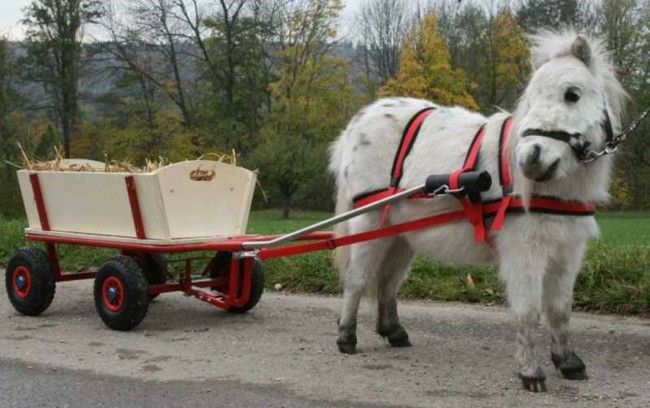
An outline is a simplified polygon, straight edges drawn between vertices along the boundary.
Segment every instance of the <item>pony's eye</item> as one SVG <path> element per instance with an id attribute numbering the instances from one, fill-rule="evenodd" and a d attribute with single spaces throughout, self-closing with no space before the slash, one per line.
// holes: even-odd
<path id="1" fill-rule="evenodd" d="M 572 104 L 578 102 L 581 96 L 581 93 L 579 88 L 575 87 L 570 87 L 565 91 L 564 98 L 565 102 Z"/>

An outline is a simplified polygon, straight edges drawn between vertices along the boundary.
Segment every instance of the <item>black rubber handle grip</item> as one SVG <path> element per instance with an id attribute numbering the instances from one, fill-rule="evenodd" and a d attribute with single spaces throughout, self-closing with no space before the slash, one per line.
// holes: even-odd
<path id="1" fill-rule="evenodd" d="M 487 191 L 491 188 L 492 182 L 490 174 L 486 170 L 481 172 L 465 172 L 460 174 L 457 187 L 462 188 L 468 193 L 473 192 L 482 192 Z M 431 175 L 427 177 L 424 191 L 429 194 L 432 193 L 443 185 L 449 185 L 449 174 L 442 174 L 440 175 Z"/>

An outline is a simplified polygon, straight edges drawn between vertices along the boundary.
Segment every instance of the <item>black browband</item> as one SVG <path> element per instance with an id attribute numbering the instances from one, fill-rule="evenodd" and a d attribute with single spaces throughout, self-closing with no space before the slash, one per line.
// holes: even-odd
<path id="1" fill-rule="evenodd" d="M 523 133 L 521 137 L 535 136 L 546 137 L 565 142 L 565 143 L 569 144 L 577 158 L 581 161 L 585 160 L 587 157 L 587 149 L 591 144 L 590 142 L 582 139 L 582 133 L 571 133 L 559 130 L 526 129 Z M 605 145 L 609 145 L 614 139 L 614 133 L 610 118 L 607 109 L 604 109 L 604 118 L 601 126 L 606 135 Z"/>

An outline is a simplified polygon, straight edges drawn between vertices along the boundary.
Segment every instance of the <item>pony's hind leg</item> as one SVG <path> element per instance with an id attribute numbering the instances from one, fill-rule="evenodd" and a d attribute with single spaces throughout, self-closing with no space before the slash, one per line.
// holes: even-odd
<path id="1" fill-rule="evenodd" d="M 582 360 L 576 355 L 570 341 L 569 330 L 569 324 L 572 308 L 572 297 L 574 284 L 581 265 L 586 243 L 580 243 L 570 248 L 566 247 L 559 247 L 556 256 L 550 262 L 544 283 L 544 311 L 551 334 L 551 360 L 564 378 L 572 380 L 587 380 L 586 367 Z"/>
<path id="2" fill-rule="evenodd" d="M 511 311 L 514 317 L 516 326 L 516 357 L 519 367 L 519 375 L 525 388 L 530 391 L 537 392 L 546 392 L 544 372 L 535 361 L 533 339 L 535 330 L 538 326 L 541 310 L 543 285 L 546 263 L 546 258 L 530 246 L 517 245 L 509 241 L 508 245 L 503 245 L 498 248 L 501 255 L 500 274 L 505 283 Z"/>
<path id="3" fill-rule="evenodd" d="M 377 282 L 377 296 L 378 306 L 377 333 L 388 340 L 392 347 L 406 347 L 411 346 L 408 335 L 400 323 L 397 310 L 397 295 L 399 287 L 406 275 L 414 254 L 407 242 L 402 239 L 396 239 L 387 253 L 384 261 L 381 266 Z"/>
<path id="4" fill-rule="evenodd" d="M 344 286 L 343 303 L 339 324 L 339 333 L 337 344 L 340 352 L 347 354 L 352 354 L 356 353 L 357 338 L 356 329 L 358 309 L 361 298 L 368 286 L 375 282 L 379 268 L 393 239 L 381 239 L 353 245 L 350 249 L 350 260 L 343 281 Z M 355 229 L 360 231 L 365 229 Z"/>

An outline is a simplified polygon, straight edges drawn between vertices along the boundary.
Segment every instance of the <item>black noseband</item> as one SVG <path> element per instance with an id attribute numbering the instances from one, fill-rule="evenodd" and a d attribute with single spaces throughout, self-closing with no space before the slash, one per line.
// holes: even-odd
<path id="1" fill-rule="evenodd" d="M 522 137 L 534 136 L 538 136 L 550 138 L 562 141 L 571 144 L 572 140 L 575 140 L 580 138 L 582 134 L 580 133 L 570 133 L 562 131 L 555 130 L 551 131 L 546 131 L 538 129 L 528 129 L 523 132 Z"/>
<path id="2" fill-rule="evenodd" d="M 522 137 L 536 136 L 545 137 L 561 141 L 567 143 L 571 148 L 578 159 L 581 160 L 585 158 L 587 150 L 590 144 L 590 142 L 583 140 L 581 133 L 570 133 L 556 130 L 548 131 L 537 129 L 527 129 L 523 132 Z"/>
<path id="3" fill-rule="evenodd" d="M 579 161 L 585 161 L 588 157 L 588 147 L 592 144 L 588 141 L 584 140 L 581 133 L 571 133 L 559 130 L 526 129 L 522 134 L 522 137 L 536 136 L 545 137 L 561 141 L 569 144 L 575 155 Z M 604 109 L 604 118 L 601 127 L 606 134 L 605 145 L 610 144 L 614 138 L 614 133 L 610 118 L 607 109 Z"/>

